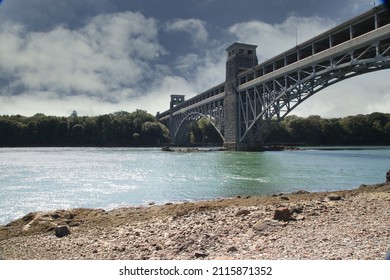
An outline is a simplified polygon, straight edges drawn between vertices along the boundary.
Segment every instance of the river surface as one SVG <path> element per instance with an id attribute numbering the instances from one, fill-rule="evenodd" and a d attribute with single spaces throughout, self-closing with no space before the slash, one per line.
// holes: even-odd
<path id="1" fill-rule="evenodd" d="M 362 184 L 384 183 L 386 171 L 390 169 L 390 148 L 382 147 L 362 149 L 322 149 L 312 148 L 301 151 L 267 152 L 258 153 L 236 152 L 196 152 L 190 153 L 164 152 L 159 149 L 115 148 L 0 148 L 0 224 L 5 224 L 30 212 L 81 207 L 86 207 L 110 209 L 121 206 L 146 205 L 151 202 L 158 204 L 172 202 L 193 201 L 225 197 L 291 192 L 303 189 L 309 191 L 328 191 L 354 188 Z"/>

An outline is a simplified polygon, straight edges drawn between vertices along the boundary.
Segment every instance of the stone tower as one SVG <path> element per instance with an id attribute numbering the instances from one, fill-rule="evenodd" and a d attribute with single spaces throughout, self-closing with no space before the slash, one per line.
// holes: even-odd
<path id="1" fill-rule="evenodd" d="M 224 123 L 225 124 L 224 131 L 225 142 L 224 143 L 225 148 L 232 150 L 240 150 L 244 148 L 239 146 L 238 131 L 239 119 L 238 102 L 238 93 L 237 89 L 239 85 L 237 76 L 241 73 L 259 64 L 258 63 L 256 52 L 257 45 L 253 45 L 238 43 L 234 43 L 226 49 L 227 53 L 225 90 L 226 94 L 224 108 L 225 108 Z"/>

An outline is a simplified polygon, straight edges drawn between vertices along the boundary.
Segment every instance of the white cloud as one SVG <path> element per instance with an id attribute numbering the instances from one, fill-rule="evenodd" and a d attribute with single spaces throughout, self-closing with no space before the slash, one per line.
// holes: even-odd
<path id="1" fill-rule="evenodd" d="M 43 113 L 47 115 L 64 116 L 69 116 L 73 110 L 77 111 L 78 115 L 88 116 L 101 115 L 123 110 L 131 112 L 137 109 L 142 109 L 154 114 L 159 111 L 168 110 L 171 94 L 196 94 L 191 85 L 185 79 L 175 76 L 166 76 L 151 86 L 147 93 L 141 95 L 137 94 L 133 94 L 127 89 L 120 90 L 115 92 L 118 102 L 108 102 L 97 96 L 83 95 L 77 95 L 61 96 L 52 92 L 31 92 L 14 96 L 0 95 L 0 115 L 10 115 L 19 114 L 31 116 L 37 113 Z"/>
<path id="2" fill-rule="evenodd" d="M 9 78 L 5 89 L 0 92 L 2 96 L 18 93 L 16 99 L 34 97 L 36 104 L 39 99 L 45 104 L 42 94 L 37 93 L 53 92 L 58 99 L 66 103 L 67 99 L 75 95 L 90 97 L 115 104 L 142 92 L 135 92 L 141 81 L 153 80 L 153 72 L 150 65 L 157 55 L 165 52 L 157 39 L 157 24 L 155 20 L 146 18 L 140 13 L 125 12 L 123 13 L 99 15 L 94 18 L 82 28 L 75 30 L 70 30 L 63 26 L 59 26 L 47 32 L 27 32 L 23 26 L 9 23 L 5 26 L 0 27 L 1 40 L 0 45 L 1 58 L 0 63 L 0 73 Z"/>
<path id="3" fill-rule="evenodd" d="M 182 56 L 177 59 L 176 68 L 180 71 L 181 75 L 185 76 L 189 83 L 195 88 L 198 93 L 202 92 L 220 83 L 224 82 L 225 78 L 225 65 L 226 61 L 225 46 L 223 47 L 208 48 L 200 54 L 196 54 L 192 53 L 184 56 Z"/>
<path id="4" fill-rule="evenodd" d="M 350 115 L 367 114 L 374 112 L 381 112 L 390 113 L 390 91 L 388 88 L 388 81 L 389 69 L 362 75 L 346 80 L 324 89 L 308 99 L 296 108 L 292 113 L 300 116 L 319 115 L 325 117 L 341 117 Z"/>
<path id="5" fill-rule="evenodd" d="M 208 33 L 205 26 L 207 24 L 203 21 L 198 19 L 177 19 L 171 22 L 169 22 L 166 26 L 166 30 L 172 32 L 187 32 L 191 37 L 192 41 L 196 44 L 203 44 L 207 42 L 208 37 Z"/>
<path id="6" fill-rule="evenodd" d="M 259 21 L 253 21 L 235 24 L 229 28 L 229 32 L 236 36 L 239 41 L 243 43 L 258 45 L 257 53 L 260 61 L 268 59 L 285 51 L 295 46 L 298 38 L 298 44 L 299 44 L 335 26 L 334 22 L 328 19 L 324 19 L 319 17 L 302 17 L 291 15 L 283 22 L 279 24 L 270 24 Z"/>

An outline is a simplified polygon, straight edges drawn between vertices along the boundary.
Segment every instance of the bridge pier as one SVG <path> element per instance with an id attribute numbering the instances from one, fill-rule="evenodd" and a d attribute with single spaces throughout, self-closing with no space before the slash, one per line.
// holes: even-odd
<path id="1" fill-rule="evenodd" d="M 226 94 L 224 101 L 224 108 L 225 112 L 224 116 L 225 134 L 225 138 L 224 147 L 229 150 L 233 150 L 238 151 L 247 149 L 247 143 L 240 143 L 239 134 L 240 119 L 239 110 L 239 102 L 238 89 L 239 83 L 238 78 L 239 74 L 251 68 L 255 67 L 258 63 L 256 52 L 257 45 L 253 45 L 238 43 L 234 43 L 226 49 L 227 53 L 226 70 L 225 92 Z"/>

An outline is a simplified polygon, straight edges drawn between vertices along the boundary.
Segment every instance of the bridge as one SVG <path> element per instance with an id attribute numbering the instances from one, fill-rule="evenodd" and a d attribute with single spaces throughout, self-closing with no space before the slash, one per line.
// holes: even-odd
<path id="1" fill-rule="evenodd" d="M 157 113 L 157 118 L 169 127 L 171 143 L 180 144 L 184 142 L 189 125 L 203 117 L 209 118 L 223 139 L 225 148 L 232 150 L 250 150 L 261 146 L 270 131 L 272 119 L 281 120 L 300 104 L 316 93 L 328 87 L 345 79 L 371 72 L 390 68 L 390 12 L 382 5 L 352 19 L 258 65 L 255 45 L 235 43 L 227 48 L 226 77 L 225 81 L 185 101 L 185 95 L 171 95 L 170 109 L 162 113 Z"/>

